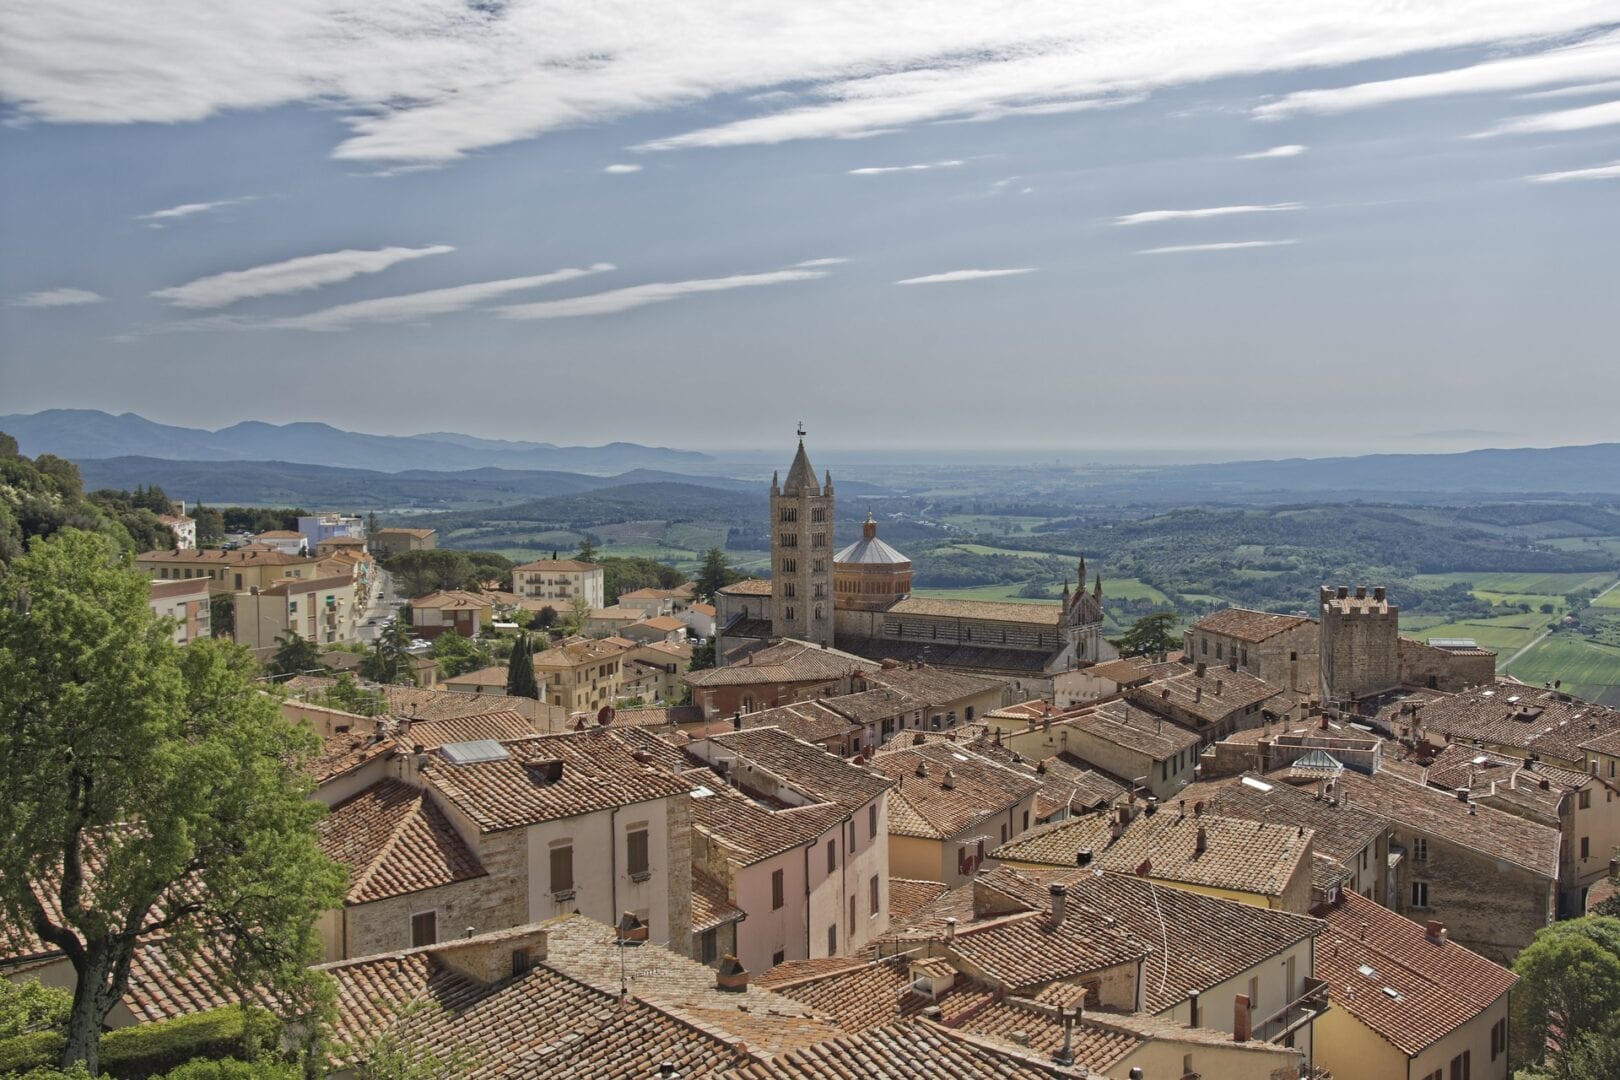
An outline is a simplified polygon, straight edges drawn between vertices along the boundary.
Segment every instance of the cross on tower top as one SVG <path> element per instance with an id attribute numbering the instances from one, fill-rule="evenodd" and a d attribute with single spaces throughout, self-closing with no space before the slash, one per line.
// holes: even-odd
<path id="1" fill-rule="evenodd" d="M 797 433 L 798 437 L 803 438 L 807 433 L 802 420 L 798 422 L 797 429 Z"/>

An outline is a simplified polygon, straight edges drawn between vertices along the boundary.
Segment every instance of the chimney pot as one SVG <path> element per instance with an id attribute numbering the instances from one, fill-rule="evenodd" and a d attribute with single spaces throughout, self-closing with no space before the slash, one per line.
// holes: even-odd
<path id="1" fill-rule="evenodd" d="M 1207 832 L 1205 827 L 1201 825 L 1197 827 L 1195 850 L 1195 854 L 1203 854 L 1207 849 Z"/>
<path id="2" fill-rule="evenodd" d="M 1201 818 L 1204 806 L 1203 800 L 1195 801 L 1193 810 L 1195 818 Z"/>
<path id="3" fill-rule="evenodd" d="M 1206 669 L 1206 662 L 1201 661 L 1196 664 L 1196 676 L 1201 678 L 1205 675 Z"/>
<path id="4" fill-rule="evenodd" d="M 1374 588 L 1374 596 L 1375 600 L 1382 602 L 1386 597 L 1385 587 L 1379 586 Z"/>
<path id="5" fill-rule="evenodd" d="M 1052 906 L 1053 924 L 1061 925 L 1064 921 L 1066 914 L 1066 885 L 1060 882 L 1054 882 L 1049 885 L 1049 894 Z"/>
<path id="6" fill-rule="evenodd" d="M 945 921 L 944 940 L 948 943 L 954 942 L 957 920 L 953 917 L 947 917 Z"/>
<path id="7" fill-rule="evenodd" d="M 727 954 L 722 960 L 716 974 L 716 987 L 719 991 L 740 993 L 746 991 L 748 984 L 748 973 L 734 954 Z"/>

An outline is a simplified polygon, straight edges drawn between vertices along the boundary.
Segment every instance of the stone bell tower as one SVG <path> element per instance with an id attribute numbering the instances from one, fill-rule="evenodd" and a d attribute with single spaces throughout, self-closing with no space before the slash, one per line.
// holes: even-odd
<path id="1" fill-rule="evenodd" d="M 772 565 L 771 623 L 773 636 L 795 638 L 831 647 L 834 637 L 832 573 L 834 514 L 834 495 L 830 471 L 819 484 L 805 450 L 801 423 L 797 452 L 784 482 L 773 476 L 770 498 Z"/>

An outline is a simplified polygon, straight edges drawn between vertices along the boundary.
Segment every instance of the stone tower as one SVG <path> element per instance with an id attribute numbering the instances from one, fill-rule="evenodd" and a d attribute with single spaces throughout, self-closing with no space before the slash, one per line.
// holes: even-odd
<path id="1" fill-rule="evenodd" d="M 1319 652 L 1320 664 L 1320 697 L 1324 704 L 1380 693 L 1399 684 L 1399 648 L 1398 607 L 1389 603 L 1383 586 L 1369 590 L 1363 586 L 1338 588 L 1322 587 L 1320 595 Z"/>
<path id="2" fill-rule="evenodd" d="M 801 426 L 797 452 L 784 482 L 773 476 L 770 498 L 772 558 L 771 624 L 773 636 L 795 638 L 831 647 L 834 639 L 832 571 L 834 515 L 834 494 L 830 471 L 819 484 L 805 450 Z"/>

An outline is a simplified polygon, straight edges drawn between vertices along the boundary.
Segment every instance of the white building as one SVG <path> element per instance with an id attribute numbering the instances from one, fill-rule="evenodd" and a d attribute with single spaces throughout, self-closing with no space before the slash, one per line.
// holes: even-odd
<path id="1" fill-rule="evenodd" d="M 549 559 L 535 561 L 515 567 L 513 571 L 513 591 L 521 601 L 548 601 L 560 614 L 566 613 L 576 598 L 583 597 L 592 610 L 605 607 L 604 572 L 600 565 L 576 560 Z"/>
<path id="2" fill-rule="evenodd" d="M 365 538 L 366 531 L 363 519 L 357 516 L 348 516 L 332 513 L 324 513 L 310 516 L 300 516 L 297 520 L 297 530 L 305 539 L 311 552 L 323 541 L 336 537 Z"/>

